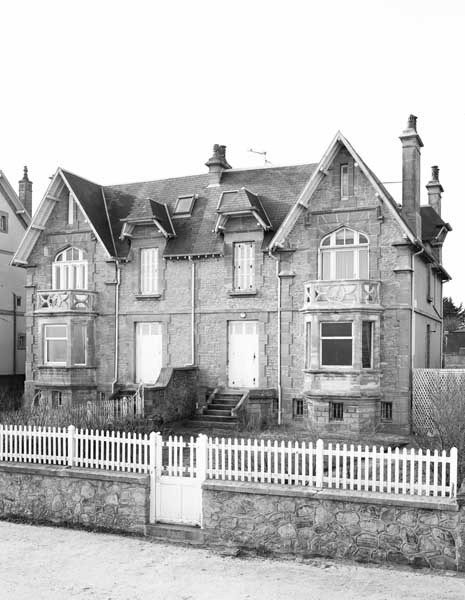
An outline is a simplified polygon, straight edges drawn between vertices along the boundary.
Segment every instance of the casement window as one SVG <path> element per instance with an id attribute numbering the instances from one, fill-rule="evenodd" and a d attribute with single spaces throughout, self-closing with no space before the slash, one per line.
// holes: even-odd
<path id="1" fill-rule="evenodd" d="M 158 294 L 158 248 L 143 248 L 140 252 L 140 293 L 149 295 L 152 294 Z"/>
<path id="2" fill-rule="evenodd" d="M 311 322 L 306 322 L 305 327 L 306 340 L 305 349 L 305 369 L 309 369 L 311 365 Z"/>
<path id="3" fill-rule="evenodd" d="M 85 365 L 87 357 L 87 325 L 83 323 L 73 324 L 72 331 L 72 337 L 71 341 L 72 345 L 71 352 L 72 364 L 77 365 Z"/>
<path id="4" fill-rule="evenodd" d="M 17 337 L 17 348 L 18 350 L 22 350 L 26 349 L 26 334 L 22 333 L 19 333 Z"/>
<path id="5" fill-rule="evenodd" d="M 347 228 L 342 228 L 323 238 L 320 245 L 320 280 L 339 280 L 368 279 L 369 275 L 368 256 L 369 258 L 369 242 L 367 237 L 363 234 Z"/>
<path id="6" fill-rule="evenodd" d="M 55 325 L 45 325 L 43 330 L 44 336 L 44 363 L 52 365 L 61 365 L 65 366 L 67 362 L 67 326 L 63 324 L 57 324 Z"/>
<path id="7" fill-rule="evenodd" d="M 352 322 L 320 322 L 320 346 L 321 366 L 332 366 L 351 367 L 352 363 L 353 347 Z"/>
<path id="8" fill-rule="evenodd" d="M 329 405 L 329 420 L 332 421 L 341 421 L 343 420 L 344 410 L 344 404 L 339 402 L 330 402 Z"/>
<path id="9" fill-rule="evenodd" d="M 340 188 L 341 198 L 344 199 L 348 198 L 349 194 L 349 168 L 348 164 L 342 164 L 340 167 Z"/>
<path id="10" fill-rule="evenodd" d="M 59 290 L 87 289 L 88 281 L 88 263 L 86 259 L 83 250 L 74 247 L 70 247 L 56 255 L 53 265 L 52 278 L 52 284 L 54 290 Z"/>
<path id="11" fill-rule="evenodd" d="M 234 252 L 233 250 L 234 260 L 233 268 L 234 274 L 234 290 L 239 291 L 251 291 L 255 289 L 255 242 L 238 242 L 234 244 Z"/>
<path id="12" fill-rule="evenodd" d="M 373 364 L 373 321 L 362 321 L 362 368 L 372 368 Z"/>
<path id="13" fill-rule="evenodd" d="M 0 232 L 4 233 L 8 233 L 8 214 L 4 212 L 0 212 Z"/>

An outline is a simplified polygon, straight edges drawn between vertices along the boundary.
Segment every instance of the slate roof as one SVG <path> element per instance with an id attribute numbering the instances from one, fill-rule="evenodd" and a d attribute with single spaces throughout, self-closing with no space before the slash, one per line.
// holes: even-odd
<path id="1" fill-rule="evenodd" d="M 164 256 L 173 256 L 223 254 L 223 236 L 214 233 L 219 201 L 223 192 L 239 190 L 245 186 L 253 195 L 248 196 L 251 207 L 261 209 L 261 217 L 276 231 L 288 212 L 298 199 L 302 190 L 316 167 L 316 164 L 238 170 L 232 169 L 223 171 L 220 185 L 209 188 L 210 179 L 208 173 L 198 175 L 154 181 L 107 186 L 103 188 L 106 198 L 118 197 L 119 219 L 143 219 L 153 216 L 150 200 L 167 205 L 172 217 L 178 197 L 193 194 L 198 196 L 195 200 L 191 216 L 171 219 L 177 236 L 168 240 Z M 109 209 L 111 221 L 115 220 L 111 203 Z M 121 198 L 127 198 L 127 210 L 122 205 Z M 128 245 L 124 242 L 118 244 L 118 251 L 122 253 L 122 245 Z M 265 234 L 265 245 L 272 234 Z M 119 222 L 118 237 L 120 232 L 123 223 Z M 262 206 L 257 205 L 256 195 Z M 112 221 L 112 229 L 116 226 Z"/>
<path id="2" fill-rule="evenodd" d="M 426 206 L 421 206 L 420 209 L 422 228 L 422 240 L 425 242 L 432 242 L 442 228 L 445 227 L 449 232 L 451 229 L 450 225 L 442 220 L 433 207 L 428 205 Z"/>

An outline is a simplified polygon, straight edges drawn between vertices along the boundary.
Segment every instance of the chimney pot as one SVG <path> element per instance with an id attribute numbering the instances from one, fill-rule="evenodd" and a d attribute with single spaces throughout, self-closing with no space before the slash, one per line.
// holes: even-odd
<path id="1" fill-rule="evenodd" d="M 28 170 L 27 166 L 24 166 L 23 177 L 19 182 L 19 190 L 18 195 L 19 199 L 23 205 L 30 216 L 32 216 L 32 183 L 28 177 Z"/>
<path id="2" fill-rule="evenodd" d="M 431 166 L 431 180 L 426 186 L 428 194 L 428 204 L 433 208 L 434 208 L 438 215 L 441 216 L 441 195 L 444 190 L 439 180 L 439 166 Z"/>
<path id="3" fill-rule="evenodd" d="M 439 181 L 439 167 L 437 166 L 433 166 L 431 167 L 432 177 L 431 181 Z"/>
<path id="4" fill-rule="evenodd" d="M 413 129 L 416 133 L 417 129 L 417 116 L 410 114 L 408 118 L 407 128 L 409 129 Z"/>
<path id="5" fill-rule="evenodd" d="M 226 159 L 226 146 L 224 145 L 214 144 L 212 157 L 204 164 L 209 167 L 210 181 L 210 185 L 219 185 L 221 178 L 223 170 L 228 169 L 232 169 Z"/>

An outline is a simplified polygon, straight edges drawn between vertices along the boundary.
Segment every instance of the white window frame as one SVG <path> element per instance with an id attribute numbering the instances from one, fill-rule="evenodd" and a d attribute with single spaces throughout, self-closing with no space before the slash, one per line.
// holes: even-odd
<path id="1" fill-rule="evenodd" d="M 353 267 L 354 277 L 349 280 L 369 279 L 370 274 L 369 263 L 369 239 L 367 235 L 350 228 L 344 227 L 336 230 L 322 238 L 319 249 L 319 279 L 326 281 L 342 281 L 347 279 L 340 279 L 336 277 L 337 267 L 336 259 L 337 253 L 344 252 L 353 252 Z M 347 230 L 353 235 L 354 243 L 336 244 L 336 236 L 342 232 L 346 235 Z M 367 255 L 366 261 L 367 263 L 367 271 L 366 276 L 360 277 L 360 257 L 361 251 L 366 251 Z M 323 258 L 326 253 L 330 256 L 330 261 L 329 268 L 330 274 L 329 278 L 323 279 Z M 368 242 L 360 241 L 362 235 Z M 330 241 L 328 245 L 323 244 L 328 238 Z"/>
<path id="2" fill-rule="evenodd" d="M 195 197 L 192 193 L 187 195 L 179 196 L 177 199 L 174 211 L 174 216 L 188 216 L 192 213 Z M 181 202 L 188 199 L 191 201 L 187 210 L 180 210 L 180 206 Z"/>
<path id="3" fill-rule="evenodd" d="M 83 250 L 75 247 L 69 247 L 56 254 L 52 269 L 52 288 L 55 290 L 66 290 L 75 289 L 84 290 L 88 289 L 88 262 L 85 258 L 85 254 Z M 65 257 L 68 251 L 78 251 L 78 259 L 64 260 L 60 260 L 60 257 Z M 66 286 L 63 286 L 63 281 L 66 281 Z"/>
<path id="4" fill-rule="evenodd" d="M 252 292 L 256 290 L 256 271 L 255 248 L 255 241 L 241 241 L 233 243 L 233 289 L 237 292 Z"/>
<path id="5" fill-rule="evenodd" d="M 64 323 L 49 323 L 43 325 L 43 356 L 45 365 L 58 366 L 67 366 L 67 356 L 68 350 L 67 346 L 69 338 L 69 330 L 68 326 Z M 52 340 L 59 341 L 65 341 L 65 354 L 64 361 L 52 361 L 48 360 L 48 347 L 47 342 Z M 66 332 L 65 337 L 47 336 L 47 328 L 52 327 L 58 327 L 64 327 Z"/>
<path id="6" fill-rule="evenodd" d="M 159 270 L 158 266 L 159 260 L 159 248 L 155 247 L 150 248 L 140 248 L 140 275 L 139 279 L 140 293 L 142 295 L 159 295 Z"/>
<path id="7" fill-rule="evenodd" d="M 320 321 L 320 327 L 319 331 L 320 337 L 320 364 L 321 368 L 333 369 L 334 368 L 344 368 L 348 369 L 353 368 L 354 364 L 354 321 Z M 351 364 L 341 365 L 327 364 L 323 364 L 323 340 L 339 340 L 351 340 Z M 323 324 L 351 324 L 351 336 L 323 336 L 322 334 Z"/>
<path id="8" fill-rule="evenodd" d="M 87 323 L 77 323 L 72 326 L 71 333 L 71 342 L 72 364 L 76 366 L 86 366 L 88 357 L 87 336 Z M 84 362 L 75 362 L 73 361 L 75 353 L 73 349 L 73 335 L 78 327 L 82 327 L 84 334 Z"/>

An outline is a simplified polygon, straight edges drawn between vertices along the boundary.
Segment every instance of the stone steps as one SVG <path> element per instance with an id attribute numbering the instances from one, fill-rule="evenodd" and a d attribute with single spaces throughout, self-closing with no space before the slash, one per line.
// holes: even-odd
<path id="1" fill-rule="evenodd" d="M 155 523 L 147 526 L 147 536 L 159 540 L 167 541 L 200 546 L 204 544 L 204 534 L 200 527 L 194 526 L 182 525 L 166 523 Z"/>

